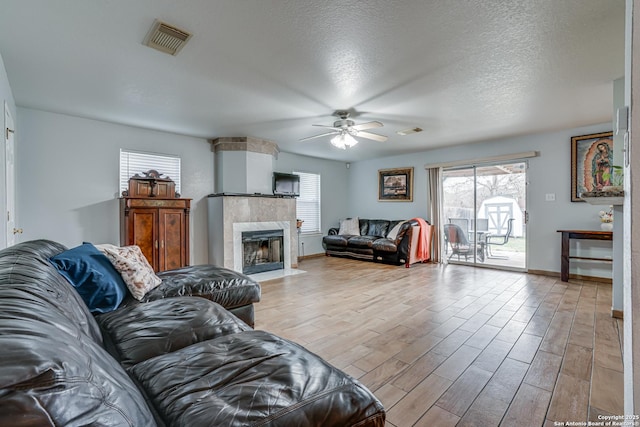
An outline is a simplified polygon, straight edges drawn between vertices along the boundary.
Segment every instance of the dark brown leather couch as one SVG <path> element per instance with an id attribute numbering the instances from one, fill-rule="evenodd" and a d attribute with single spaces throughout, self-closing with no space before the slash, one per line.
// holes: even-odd
<path id="1" fill-rule="evenodd" d="M 241 275 L 232 270 L 211 265 L 197 265 L 156 273 L 163 283 L 142 298 L 141 304 L 163 298 L 182 296 L 199 296 L 213 301 L 219 304 L 252 327 L 254 326 L 254 310 L 253 303 L 260 302 L 261 292 L 260 285 L 245 275 Z M 123 302 L 123 306 L 139 303 L 135 299 L 130 298 Z"/>
<path id="2" fill-rule="evenodd" d="M 136 426 L 384 426 L 385 414 L 380 402 L 361 384 L 298 345 L 269 333 L 254 330 L 216 302 L 192 295 L 218 294 L 217 298 L 233 307 L 246 307 L 248 301 L 255 300 L 256 289 L 245 276 L 224 272 L 228 277 L 217 284 L 205 278 L 206 272 L 193 267 L 162 274 L 163 282 L 144 302 L 127 301 L 114 311 L 94 317 L 75 290 L 49 262 L 49 258 L 67 249 L 58 243 L 42 240 L 22 243 L 0 251 L 0 426 Z M 233 291 L 234 280 L 242 285 Z"/>
<path id="3" fill-rule="evenodd" d="M 414 227 L 419 227 L 418 221 L 410 220 L 403 222 L 395 239 L 387 239 L 387 234 L 399 223 L 404 220 L 367 219 L 359 218 L 360 235 L 339 235 L 339 228 L 333 228 L 329 229 L 328 235 L 323 237 L 323 245 L 326 255 L 346 257 L 397 264 L 409 265 L 412 259 L 411 250 L 415 250 L 414 240 Z"/>

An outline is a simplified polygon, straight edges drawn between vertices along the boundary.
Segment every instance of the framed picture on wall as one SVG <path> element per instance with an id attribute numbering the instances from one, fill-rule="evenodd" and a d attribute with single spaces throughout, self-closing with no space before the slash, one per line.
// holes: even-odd
<path id="1" fill-rule="evenodd" d="M 584 202 L 580 195 L 585 192 L 601 191 L 602 187 L 611 185 L 610 180 L 613 173 L 613 134 L 612 131 L 579 136 L 575 136 L 571 138 L 571 202 Z"/>
<path id="2" fill-rule="evenodd" d="M 408 167 L 406 168 L 383 169 L 378 171 L 378 201 L 405 201 L 412 202 L 413 180 L 413 167 Z"/>

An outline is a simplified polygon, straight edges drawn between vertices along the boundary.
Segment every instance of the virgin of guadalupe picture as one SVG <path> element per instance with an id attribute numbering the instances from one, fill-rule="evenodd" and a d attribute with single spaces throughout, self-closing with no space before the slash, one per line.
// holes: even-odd
<path id="1" fill-rule="evenodd" d="M 613 145 L 612 132 L 607 132 L 599 134 L 588 135 L 572 138 L 572 201 L 581 201 L 580 194 L 585 192 L 602 191 L 603 187 L 612 185 L 610 181 L 613 174 Z"/>

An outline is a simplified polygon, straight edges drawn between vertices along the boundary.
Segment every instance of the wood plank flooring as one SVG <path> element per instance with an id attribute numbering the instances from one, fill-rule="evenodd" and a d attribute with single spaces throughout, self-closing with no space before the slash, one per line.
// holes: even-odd
<path id="1" fill-rule="evenodd" d="M 303 260 L 298 267 L 307 273 L 262 283 L 262 300 L 256 307 L 256 327 L 298 342 L 365 384 L 382 402 L 387 412 L 387 426 L 553 426 L 554 422 L 581 421 L 598 421 L 598 415 L 619 415 L 623 412 L 622 347 L 620 342 L 622 322 L 611 318 L 611 285 L 572 280 L 568 284 L 551 277 L 455 265 L 417 264 L 409 268 L 331 257 L 319 257 Z"/>

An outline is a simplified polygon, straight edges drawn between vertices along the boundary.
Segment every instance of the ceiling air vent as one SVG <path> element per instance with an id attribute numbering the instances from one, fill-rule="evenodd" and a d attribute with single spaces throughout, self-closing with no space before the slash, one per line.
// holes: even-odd
<path id="1" fill-rule="evenodd" d="M 422 132 L 423 130 L 424 129 L 417 127 L 413 127 L 415 128 L 406 129 L 399 131 L 395 132 L 399 135 L 404 136 L 414 133 Z"/>
<path id="2" fill-rule="evenodd" d="M 144 41 L 143 44 L 158 50 L 175 56 L 191 37 L 192 35 L 185 31 L 158 20 L 156 20 Z"/>

